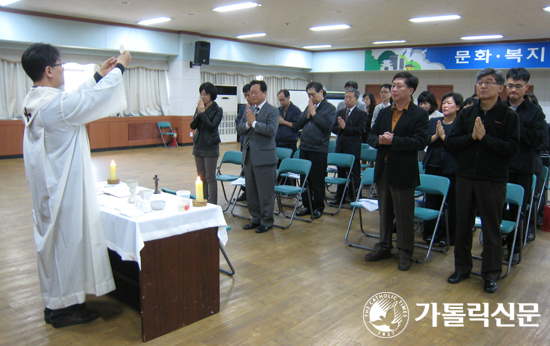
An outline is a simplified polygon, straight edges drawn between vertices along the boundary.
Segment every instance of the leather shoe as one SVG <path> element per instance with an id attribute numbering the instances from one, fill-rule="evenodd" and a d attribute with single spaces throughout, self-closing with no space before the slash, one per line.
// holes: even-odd
<path id="1" fill-rule="evenodd" d="M 372 251 L 365 256 L 365 261 L 369 262 L 373 262 L 385 259 L 388 259 L 392 257 L 391 251 Z"/>
<path id="2" fill-rule="evenodd" d="M 314 210 L 313 215 L 313 219 L 319 219 L 322 215 L 324 213 L 318 210 Z"/>
<path id="3" fill-rule="evenodd" d="M 268 231 L 268 230 L 272 228 L 272 226 L 268 226 L 262 225 L 258 227 L 255 232 L 258 233 L 264 233 Z"/>
<path id="4" fill-rule="evenodd" d="M 454 272 L 448 279 L 448 283 L 455 284 L 459 283 L 464 280 L 469 278 L 470 276 L 470 274 L 464 274 L 456 272 Z"/>
<path id="5" fill-rule="evenodd" d="M 296 216 L 301 216 L 310 215 L 311 213 L 310 209 L 306 208 L 305 208 L 300 211 L 296 212 Z"/>
<path id="6" fill-rule="evenodd" d="M 244 226 L 243 227 L 244 230 L 247 230 L 257 228 L 261 225 L 259 224 L 255 224 L 257 223 L 250 222 L 250 223 Z"/>
<path id="7" fill-rule="evenodd" d="M 338 208 L 340 205 L 340 199 L 334 199 L 328 202 L 328 204 L 329 206 Z"/>
<path id="8" fill-rule="evenodd" d="M 496 281 L 488 280 L 486 280 L 484 286 L 484 290 L 488 293 L 494 293 L 497 291 L 498 287 Z"/>
<path id="9" fill-rule="evenodd" d="M 236 200 L 236 201 L 240 202 L 248 200 L 246 198 L 246 194 L 242 193 Z"/>
<path id="10" fill-rule="evenodd" d="M 410 269 L 411 265 L 411 259 L 406 257 L 401 257 L 399 261 L 398 268 L 398 269 L 402 271 L 406 271 Z"/>
<path id="11" fill-rule="evenodd" d="M 512 266 L 518 265 L 520 263 L 521 259 L 520 253 L 514 253 L 512 256 Z"/>
<path id="12" fill-rule="evenodd" d="M 99 315 L 98 311 L 94 309 L 89 309 L 83 308 L 78 310 L 68 315 L 64 318 L 62 320 L 53 322 L 52 325 L 55 328 L 67 327 L 68 326 L 87 323 L 97 319 Z"/>
<path id="13" fill-rule="evenodd" d="M 527 238 L 528 239 L 525 241 L 529 242 L 533 242 L 531 241 L 535 240 L 535 234 L 533 233 L 528 233 Z"/>

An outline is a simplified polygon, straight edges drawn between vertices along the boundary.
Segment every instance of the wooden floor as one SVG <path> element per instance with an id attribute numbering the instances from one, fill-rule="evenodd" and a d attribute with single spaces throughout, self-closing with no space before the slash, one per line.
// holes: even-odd
<path id="1" fill-rule="evenodd" d="M 445 282 L 454 269 L 452 251 L 444 254 L 434 253 L 426 263 L 413 265 L 407 273 L 397 270 L 397 258 L 369 264 L 363 260 L 366 251 L 347 247 L 343 240 L 351 212 L 343 209 L 337 217 L 326 215 L 310 224 L 297 221 L 287 230 L 275 229 L 263 234 L 242 230 L 247 221 L 226 214 L 227 223 L 232 227 L 226 249 L 237 271 L 234 278 L 221 274 L 221 310 L 218 314 L 147 343 L 151 345 L 385 345 L 390 344 L 399 345 L 550 345 L 550 233 L 538 231 L 536 241 L 527 245 L 521 265 L 513 268 L 510 277 L 498 282 L 499 290 L 495 295 L 483 292 L 481 278 L 475 276 L 458 285 L 451 285 Z M 8 159 L 0 161 L 0 345 L 141 345 L 139 313 L 108 296 L 88 298 L 88 305 L 100 311 L 101 318 L 89 324 L 56 329 L 45 323 L 37 273 L 31 214 L 31 202 L 22 159 Z M 153 176 L 158 174 L 161 187 L 194 190 L 195 168 L 190 146 L 173 149 L 151 148 L 92 153 L 95 181 L 105 180 L 109 174 L 109 161 L 116 160 L 118 176 L 121 180 L 138 179 L 141 186 L 154 187 Z M 437 328 L 432 327 L 432 311 L 420 321 L 415 321 L 424 311 L 417 304 L 436 303 L 440 313 L 444 303 L 489 303 L 491 314 L 497 307 L 497 303 L 513 303 L 517 311 L 518 303 L 538 303 L 540 317 L 533 320 L 541 327 L 520 327 L 517 317 L 512 321 L 501 315 L 503 322 L 515 324 L 512 328 L 496 327 L 495 317 L 489 317 L 490 327 L 484 328 L 482 322 L 464 320 L 464 327 L 445 327 L 443 316 L 437 316 Z M 410 319 L 407 327 L 401 334 L 390 340 L 380 339 L 369 332 L 363 322 L 363 307 L 369 298 L 379 292 L 394 292 L 405 300 L 410 310 Z M 379 215 L 375 213 L 366 213 L 368 229 L 377 233 Z M 237 144 L 224 144 L 220 151 L 237 150 Z M 353 238 L 359 239 L 356 223 Z M 220 188 L 218 201 L 224 205 Z M 416 250 L 415 256 L 422 254 L 424 250 Z"/>

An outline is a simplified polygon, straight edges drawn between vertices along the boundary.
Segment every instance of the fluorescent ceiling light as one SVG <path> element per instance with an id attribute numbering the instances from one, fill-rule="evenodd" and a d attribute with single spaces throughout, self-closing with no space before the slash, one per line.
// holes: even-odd
<path id="1" fill-rule="evenodd" d="M 313 49 L 326 48 L 330 48 L 333 46 L 329 44 L 325 44 L 327 45 L 315 45 L 303 46 L 304 49 Z"/>
<path id="2" fill-rule="evenodd" d="M 159 23 L 166 22 L 171 20 L 171 18 L 165 17 L 158 17 L 160 18 L 156 18 L 145 20 L 138 22 L 139 25 L 151 25 Z"/>
<path id="3" fill-rule="evenodd" d="M 394 40 L 392 41 L 377 41 L 372 43 L 375 44 L 389 44 L 400 43 L 404 43 L 407 41 L 405 40 Z"/>
<path id="4" fill-rule="evenodd" d="M 439 21 L 452 20 L 459 19 L 462 17 L 458 15 L 442 15 L 444 16 L 439 16 L 423 17 L 413 18 L 409 19 L 409 21 L 414 22 L 424 22 Z"/>
<path id="5" fill-rule="evenodd" d="M 266 33 L 256 33 L 254 34 L 246 34 L 237 36 L 237 38 L 241 39 L 248 38 L 259 37 L 266 36 Z"/>
<path id="6" fill-rule="evenodd" d="M 337 30 L 343 29 L 347 29 L 351 27 L 350 25 L 344 24 L 340 24 L 336 25 L 331 25 L 323 26 L 311 27 L 310 30 L 315 31 Z"/>
<path id="7" fill-rule="evenodd" d="M 243 3 L 236 4 L 230 5 L 217 7 L 212 9 L 214 11 L 221 12 L 225 12 L 250 8 L 260 6 L 262 5 L 254 2 L 245 2 Z"/>
<path id="8" fill-rule="evenodd" d="M 548 7 L 543 8 L 544 11 L 550 12 L 550 6 L 546 6 Z"/>
<path id="9" fill-rule="evenodd" d="M 478 36 L 465 36 L 460 38 L 463 40 L 479 40 L 494 39 L 498 39 L 503 38 L 503 35 L 480 35 Z"/>
<path id="10" fill-rule="evenodd" d="M 16 2 L 20 0 L 0 0 L 0 6 L 6 6 Z"/>

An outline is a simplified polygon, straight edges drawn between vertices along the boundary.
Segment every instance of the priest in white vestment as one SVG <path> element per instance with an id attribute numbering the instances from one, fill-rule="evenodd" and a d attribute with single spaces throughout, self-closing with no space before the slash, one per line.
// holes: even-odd
<path id="1" fill-rule="evenodd" d="M 37 43 L 28 48 L 22 56 L 22 66 L 34 84 L 23 103 L 25 129 L 23 143 L 24 163 L 33 203 L 34 234 L 37 252 L 38 269 L 42 296 L 46 307 L 44 312 L 46 322 L 59 327 L 89 322 L 100 316 L 96 310 L 87 309 L 84 303 L 87 294 L 103 295 L 115 289 L 95 187 L 86 124 L 92 121 L 119 113 L 127 108 L 122 74 L 132 59 L 127 51 L 116 58 L 111 58 L 105 61 L 93 78 L 83 83 L 76 92 L 63 92 L 58 88 L 64 84 L 63 67 L 58 50 L 50 44 Z"/>

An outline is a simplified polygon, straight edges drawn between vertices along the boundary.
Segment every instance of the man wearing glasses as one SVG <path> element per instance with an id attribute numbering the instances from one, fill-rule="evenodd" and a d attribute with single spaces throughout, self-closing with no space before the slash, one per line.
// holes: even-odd
<path id="1" fill-rule="evenodd" d="M 391 89 L 392 85 L 388 83 L 382 85 L 380 90 L 380 94 L 382 101 L 381 103 L 376 106 L 373 112 L 373 117 L 371 123 L 371 125 L 373 125 L 381 109 L 385 108 L 391 105 Z"/>
<path id="2" fill-rule="evenodd" d="M 529 85 L 530 73 L 523 67 L 510 69 L 506 75 L 507 81 L 506 90 L 509 98 L 503 103 L 515 110 L 519 117 L 520 125 L 520 144 L 519 153 L 511 160 L 509 171 L 509 182 L 521 185 L 524 189 L 525 193 L 523 202 L 521 222 L 522 226 L 518 232 L 515 247 L 513 250 L 512 262 L 513 266 L 520 263 L 520 249 L 522 246 L 524 237 L 522 236 L 527 230 L 527 222 L 528 216 L 525 214 L 527 205 L 530 201 L 532 194 L 531 190 L 533 173 L 539 174 L 542 170 L 542 160 L 540 156 L 540 146 L 548 146 L 548 139 L 547 126 L 544 114 L 540 108 L 531 102 L 525 95 Z M 517 212 L 517 207 L 510 208 L 510 212 L 505 219 L 512 220 L 516 220 Z M 507 239 L 509 257 L 512 253 L 513 233 L 510 233 Z M 533 227 L 528 230 L 528 241 L 534 240 L 534 221 Z M 536 211 L 534 216 L 536 219 Z"/>
<path id="3" fill-rule="evenodd" d="M 477 73 L 476 91 L 480 101 L 459 113 L 452 131 L 445 141 L 450 150 L 457 153 L 459 157 L 456 186 L 457 210 L 457 222 L 455 248 L 455 271 L 448 279 L 448 283 L 455 284 L 469 278 L 472 268 L 472 231 L 477 209 L 481 218 L 483 237 L 483 254 L 481 275 L 485 283 L 484 288 L 487 293 L 497 292 L 497 283 L 502 271 L 502 247 L 500 227 L 505 199 L 509 165 L 513 157 L 517 155 L 519 148 L 519 119 L 517 113 L 502 103 L 498 95 L 504 88 L 505 79 L 503 73 L 492 68 L 486 68 Z"/>

